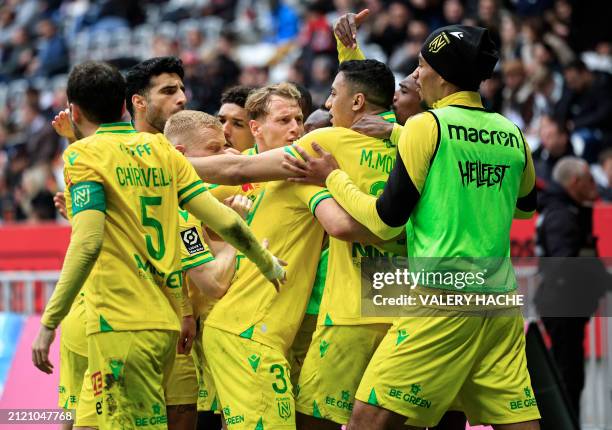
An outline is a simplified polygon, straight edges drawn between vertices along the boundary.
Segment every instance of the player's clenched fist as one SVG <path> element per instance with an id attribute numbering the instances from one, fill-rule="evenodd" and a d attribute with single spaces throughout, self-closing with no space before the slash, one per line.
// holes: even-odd
<path id="1" fill-rule="evenodd" d="M 224 204 L 231 208 L 236 212 L 244 219 L 246 220 L 249 213 L 251 209 L 253 204 L 251 200 L 247 196 L 241 195 L 234 195 L 224 200 Z"/>

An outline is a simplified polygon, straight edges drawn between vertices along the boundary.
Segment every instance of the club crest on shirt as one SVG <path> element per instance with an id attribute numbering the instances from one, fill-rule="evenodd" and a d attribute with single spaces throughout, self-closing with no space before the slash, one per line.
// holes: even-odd
<path id="1" fill-rule="evenodd" d="M 84 187 L 80 187 L 74 191 L 74 198 L 73 202 L 74 206 L 78 208 L 82 208 L 86 206 L 90 201 L 90 192 L 89 187 L 85 186 Z"/>

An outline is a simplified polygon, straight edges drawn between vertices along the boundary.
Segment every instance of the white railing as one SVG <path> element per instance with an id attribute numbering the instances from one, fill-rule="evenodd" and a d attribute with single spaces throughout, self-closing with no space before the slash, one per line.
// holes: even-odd
<path id="1" fill-rule="evenodd" d="M 0 271 L 0 311 L 21 313 L 29 315 L 39 312 L 44 308 L 51 295 L 59 277 L 59 271 Z"/>

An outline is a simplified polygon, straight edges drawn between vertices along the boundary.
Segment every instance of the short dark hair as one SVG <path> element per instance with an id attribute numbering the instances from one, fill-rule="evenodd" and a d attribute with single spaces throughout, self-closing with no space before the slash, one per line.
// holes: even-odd
<path id="1" fill-rule="evenodd" d="M 563 68 L 564 72 L 566 70 L 576 70 L 580 72 L 587 71 L 588 69 L 586 65 L 582 60 L 578 59 L 574 59 L 564 66 L 566 67 Z"/>
<path id="2" fill-rule="evenodd" d="M 88 61 L 74 67 L 69 75 L 67 85 L 67 97 L 69 102 L 78 105 L 87 119 L 97 124 L 116 122 L 122 118 L 126 87 L 125 80 L 119 71 L 110 64 L 103 62 Z"/>
<path id="3" fill-rule="evenodd" d="M 368 102 L 377 106 L 387 109 L 392 105 L 395 88 L 395 78 L 388 66 L 381 62 L 371 59 L 364 60 L 352 60 L 341 63 L 339 67 L 339 72 L 342 72 L 345 78 L 352 86 L 355 91 L 364 93 Z"/>
<path id="4" fill-rule="evenodd" d="M 221 105 L 226 104 L 235 104 L 244 109 L 246 101 L 251 92 L 257 88 L 249 86 L 241 85 L 237 85 L 232 87 L 231 87 L 222 93 L 221 98 Z"/>
<path id="5" fill-rule="evenodd" d="M 133 107 L 131 99 L 134 94 L 146 95 L 147 91 L 149 90 L 152 78 L 160 75 L 166 73 L 170 74 L 175 73 L 182 79 L 184 78 L 184 70 L 182 61 L 178 57 L 170 56 L 164 57 L 156 57 L 141 62 L 129 69 L 126 75 L 127 89 L 125 94 L 126 106 L 131 115 L 134 116 Z"/>
<path id="6" fill-rule="evenodd" d="M 297 88 L 301 95 L 299 102 L 300 107 L 302 111 L 304 118 L 307 118 L 313 111 L 313 103 L 312 96 L 309 90 L 303 85 L 299 83 L 295 82 L 290 82 Z"/>

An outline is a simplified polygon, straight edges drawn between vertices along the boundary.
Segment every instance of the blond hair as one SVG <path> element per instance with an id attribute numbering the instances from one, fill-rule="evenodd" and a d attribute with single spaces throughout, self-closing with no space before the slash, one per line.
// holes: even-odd
<path id="1" fill-rule="evenodd" d="M 192 132 L 202 128 L 211 128 L 219 131 L 223 130 L 221 122 L 215 117 L 209 114 L 200 111 L 188 110 L 183 110 L 172 115 L 166 122 L 164 129 L 164 134 L 168 139 L 172 140 L 172 138 L 183 134 Z"/>
<path id="2" fill-rule="evenodd" d="M 250 119 L 255 120 L 267 116 L 269 113 L 269 104 L 271 96 L 278 96 L 287 99 L 294 100 L 299 103 L 301 95 L 295 85 L 288 83 L 278 83 L 280 84 L 269 85 L 252 91 L 245 102 L 245 108 L 247 111 Z"/>

